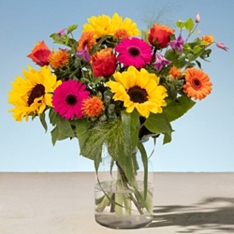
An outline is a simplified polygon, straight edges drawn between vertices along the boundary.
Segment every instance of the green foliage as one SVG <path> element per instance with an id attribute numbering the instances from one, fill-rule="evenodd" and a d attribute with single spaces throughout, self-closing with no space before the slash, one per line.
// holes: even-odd
<path id="1" fill-rule="evenodd" d="M 195 102 L 190 98 L 185 95 L 183 95 L 179 97 L 175 100 L 173 101 L 168 101 L 167 105 L 164 109 L 164 112 L 167 117 L 167 120 L 171 122 L 181 117 L 190 109 L 195 105 Z"/>
<path id="2" fill-rule="evenodd" d="M 163 143 L 169 143 L 171 140 L 171 134 L 173 131 L 173 130 L 170 123 L 167 118 L 167 116 L 163 113 L 157 114 L 151 113 L 149 117 L 148 117 L 144 123 L 144 125 L 150 132 L 155 133 L 160 133 L 164 134 L 164 138 Z"/>

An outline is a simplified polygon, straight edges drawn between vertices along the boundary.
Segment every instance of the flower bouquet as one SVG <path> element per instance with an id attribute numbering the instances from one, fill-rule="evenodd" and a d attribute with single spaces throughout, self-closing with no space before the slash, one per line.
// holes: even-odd
<path id="1" fill-rule="evenodd" d="M 148 157 L 143 142 L 151 136 L 154 140 L 162 135 L 164 144 L 170 142 L 173 129 L 170 123 L 179 118 L 195 105 L 195 100 L 201 100 L 211 93 L 212 85 L 209 77 L 201 68 L 201 61 L 207 60 L 211 53 L 211 45 L 215 43 L 213 37 L 209 35 L 198 37 L 194 36 L 200 19 L 199 13 L 194 19 L 190 18 L 185 21 L 177 20 L 176 25 L 178 31 L 167 26 L 155 24 L 149 29 L 140 32 L 136 24 L 129 18 L 124 19 L 116 13 L 111 17 L 106 15 L 94 16 L 88 19 L 88 23 L 84 24 L 82 33 L 79 39 L 74 39 L 73 32 L 78 25 L 70 26 L 50 35 L 53 40 L 59 47 L 52 50 L 42 41 L 38 42 L 28 56 L 41 67 L 38 71 L 28 65 L 28 70 L 23 70 L 23 77 L 18 76 L 12 84 L 12 89 L 9 93 L 9 103 L 15 107 L 10 111 L 17 122 L 30 117 L 39 119 L 47 131 L 47 116 L 52 127 L 51 134 L 53 146 L 59 140 L 78 138 L 80 155 L 93 160 L 97 178 L 97 187 L 101 195 L 96 197 L 95 204 L 96 217 L 104 211 L 110 213 L 113 217 L 122 221 L 136 213 L 138 217 L 144 217 L 142 224 L 124 224 L 109 224 L 110 220 L 105 217 L 106 223 L 97 218 L 96 220 L 103 225 L 118 228 L 128 228 L 139 227 L 148 223 L 152 220 L 152 188 L 148 181 Z M 109 170 L 110 175 L 114 174 L 114 168 L 117 168 L 117 175 L 114 183 L 107 183 L 100 180 L 98 175 L 99 167 L 103 160 L 102 153 L 105 149 L 110 157 Z M 140 162 L 143 169 L 143 178 L 140 183 L 137 178 Z M 226 46 L 220 42 L 216 42 L 217 47 L 227 50 Z"/>

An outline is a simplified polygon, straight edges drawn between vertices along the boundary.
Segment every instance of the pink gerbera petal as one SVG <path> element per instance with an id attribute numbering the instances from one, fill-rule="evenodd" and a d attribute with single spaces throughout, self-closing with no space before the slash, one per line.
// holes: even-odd
<path id="1" fill-rule="evenodd" d="M 141 39 L 135 38 L 126 38 L 128 39 L 124 39 L 115 47 L 115 51 L 119 53 L 117 60 L 126 67 L 127 66 L 133 66 L 137 68 L 142 68 L 147 64 L 151 63 L 152 54 L 150 45 Z"/>
<path id="2" fill-rule="evenodd" d="M 72 80 L 67 80 L 69 81 L 64 81 L 61 85 L 57 87 L 55 91 L 52 99 L 52 103 L 54 107 L 54 110 L 64 118 L 69 119 L 67 120 L 72 119 L 76 117 L 81 118 L 83 117 L 82 106 L 83 101 L 87 98 L 88 98 L 90 93 L 86 90 L 86 85 L 85 85 L 78 81 Z"/>

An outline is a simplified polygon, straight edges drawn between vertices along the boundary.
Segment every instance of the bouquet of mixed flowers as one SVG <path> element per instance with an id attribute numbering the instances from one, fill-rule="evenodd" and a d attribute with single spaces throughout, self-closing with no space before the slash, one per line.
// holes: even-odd
<path id="1" fill-rule="evenodd" d="M 148 157 L 142 141 L 152 137 L 163 135 L 163 143 L 170 143 L 173 130 L 171 122 L 179 118 L 195 105 L 195 100 L 201 100 L 211 93 L 212 85 L 209 77 L 201 68 L 201 61 L 205 61 L 211 54 L 210 46 L 214 43 L 220 48 L 227 50 L 226 46 L 220 42 L 215 43 L 211 35 L 195 37 L 196 28 L 200 20 L 199 14 L 196 15 L 195 20 L 191 18 L 185 21 L 178 20 L 176 24 L 178 32 L 167 26 L 155 24 L 149 29 L 140 32 L 136 24 L 129 18 L 122 19 L 116 12 L 112 18 L 106 15 L 94 16 L 88 19 L 88 23 L 83 25 L 83 31 L 79 39 L 73 38 L 73 32 L 78 25 L 72 25 L 50 35 L 53 41 L 62 46 L 53 50 L 49 49 L 43 40 L 38 42 L 28 56 L 41 67 L 38 71 L 28 65 L 28 70 L 23 70 L 23 77 L 18 76 L 12 84 L 12 89 L 9 93 L 9 103 L 15 107 L 11 111 L 16 121 L 38 117 L 47 131 L 47 116 L 53 128 L 51 132 L 53 145 L 59 140 L 78 138 L 81 155 L 93 160 L 97 172 L 102 159 L 103 146 L 106 146 L 111 159 L 111 168 L 115 163 L 121 171 L 120 176 L 122 183 L 136 189 L 135 178 L 138 169 L 132 153 L 137 148 L 141 154 L 141 159 L 144 166 L 145 174 L 147 176 L 147 164 Z M 143 196 L 138 193 L 137 199 L 143 202 L 147 195 L 147 177 L 145 176 Z M 112 198 L 108 195 L 108 199 L 111 203 Z"/>

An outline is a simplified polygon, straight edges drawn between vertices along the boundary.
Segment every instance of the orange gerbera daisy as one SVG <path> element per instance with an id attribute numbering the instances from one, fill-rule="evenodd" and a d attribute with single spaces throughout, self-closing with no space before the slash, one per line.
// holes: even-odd
<path id="1" fill-rule="evenodd" d="M 87 50 L 90 51 L 94 44 L 95 46 L 96 42 L 96 41 L 94 37 L 94 32 L 84 32 L 81 36 L 78 42 L 78 50 L 84 50 L 87 45 Z"/>
<path id="2" fill-rule="evenodd" d="M 214 39 L 212 35 L 208 35 L 204 36 L 200 39 L 203 41 L 207 42 L 208 44 L 207 43 L 206 47 L 213 43 L 214 41 Z"/>
<path id="3" fill-rule="evenodd" d="M 87 116 L 88 117 L 96 117 L 100 116 L 100 115 L 104 109 L 104 105 L 102 101 L 99 97 L 95 96 L 94 97 L 88 98 L 83 101 L 83 105 L 82 110 L 83 114 Z"/>
<path id="4" fill-rule="evenodd" d="M 172 77 L 176 79 L 176 78 L 180 78 L 182 75 L 182 74 L 180 70 L 181 69 L 176 68 L 178 67 L 173 66 L 169 71 L 169 73 Z"/>
<path id="5" fill-rule="evenodd" d="M 211 93 L 212 89 L 212 84 L 208 75 L 201 70 L 199 69 L 191 68 L 189 68 L 184 71 L 185 76 L 185 84 L 183 87 L 183 91 L 190 97 L 201 100 L 205 98 L 207 95 Z"/>
<path id="6" fill-rule="evenodd" d="M 54 51 L 50 54 L 49 59 L 50 66 L 54 69 L 56 69 L 60 67 L 62 67 L 68 63 L 69 59 L 69 55 L 68 51 L 60 49 L 56 52 L 54 52 Z"/>

